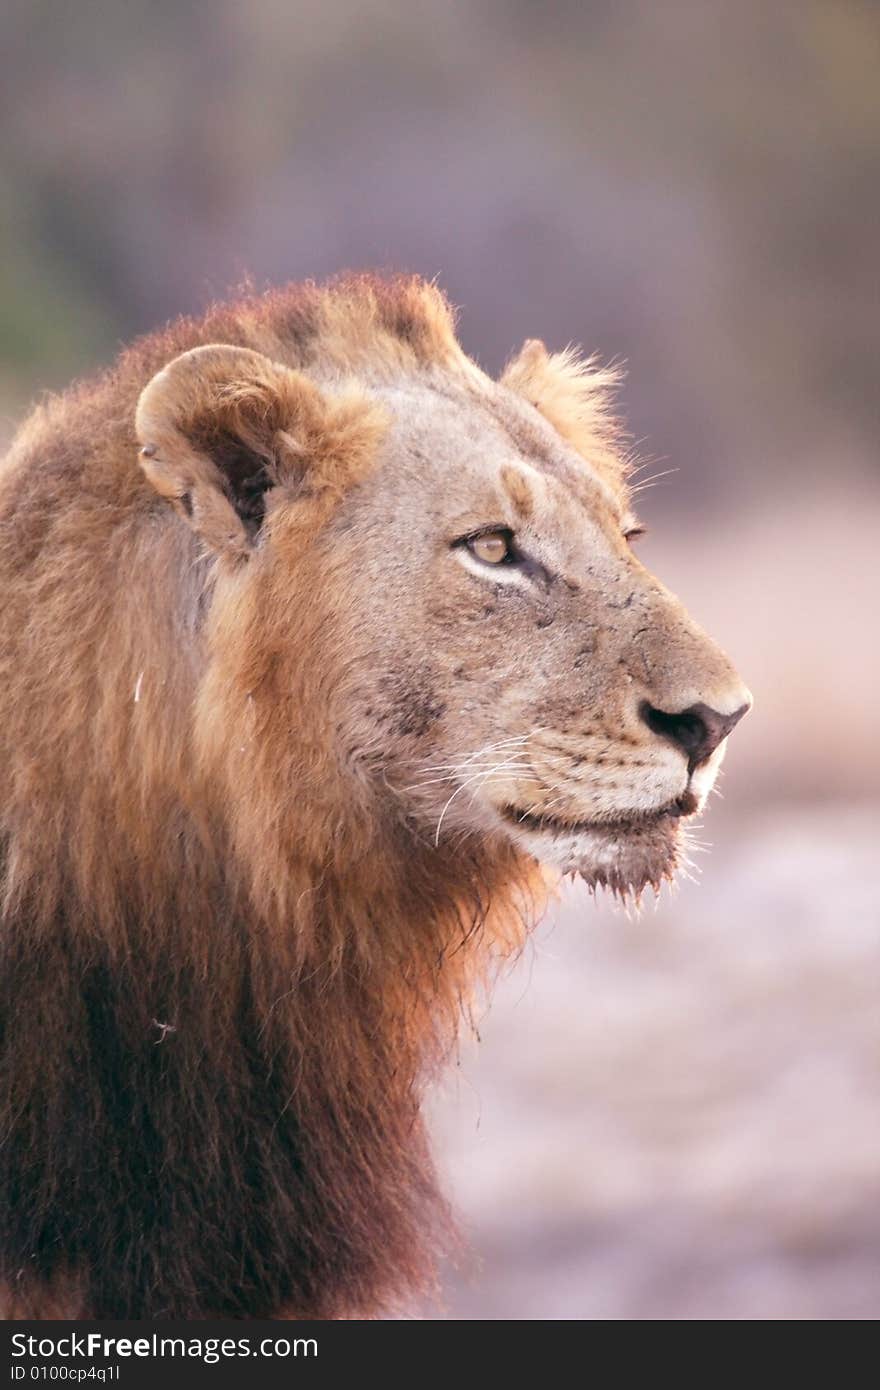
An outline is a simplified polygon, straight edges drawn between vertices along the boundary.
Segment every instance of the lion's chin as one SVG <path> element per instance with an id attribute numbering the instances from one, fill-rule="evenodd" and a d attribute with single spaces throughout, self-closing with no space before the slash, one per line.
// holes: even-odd
<path id="1" fill-rule="evenodd" d="M 545 817 L 518 814 L 514 808 L 506 808 L 502 813 L 508 832 L 517 844 L 544 865 L 555 868 L 560 873 L 578 875 L 593 888 L 604 887 L 621 896 L 638 897 L 648 886 L 658 890 L 662 883 L 673 878 L 679 863 L 682 831 L 680 810 L 664 810 L 655 814 L 604 823 L 593 822 L 571 825 Z"/>

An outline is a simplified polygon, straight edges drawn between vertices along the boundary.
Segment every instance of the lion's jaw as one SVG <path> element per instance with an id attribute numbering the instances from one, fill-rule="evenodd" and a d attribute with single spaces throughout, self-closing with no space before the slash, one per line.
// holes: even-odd
<path id="1" fill-rule="evenodd" d="M 576 875 L 593 888 L 606 888 L 620 896 L 638 898 L 647 886 L 658 891 L 663 881 L 671 881 L 683 862 L 687 841 L 687 827 L 700 815 L 715 784 L 725 750 L 722 744 L 705 765 L 692 771 L 670 767 L 670 795 L 641 797 L 637 786 L 630 788 L 631 807 L 608 807 L 601 797 L 587 796 L 580 801 L 557 796 L 550 798 L 548 810 L 541 810 L 542 792 L 534 782 L 509 774 L 486 780 L 473 792 L 465 775 L 458 780 L 439 813 L 438 844 L 446 830 L 470 828 L 483 835 L 493 835 L 558 875 Z M 463 803 L 460 813 L 453 808 L 456 798 Z"/>
<path id="2" fill-rule="evenodd" d="M 604 826 L 597 823 L 567 827 L 562 823 L 510 817 L 511 838 L 541 863 L 564 874 L 576 874 L 592 887 L 606 887 L 620 894 L 638 896 L 648 885 L 658 889 L 662 881 L 671 879 L 678 865 L 681 839 L 680 822 L 670 810 L 638 821 L 614 823 Z"/>
<path id="3" fill-rule="evenodd" d="M 513 778 L 501 790 L 481 798 L 485 814 L 496 824 L 499 831 L 519 849 L 560 874 L 575 874 L 592 887 L 608 888 L 620 895 L 637 897 L 650 885 L 656 892 L 664 881 L 671 881 L 682 863 L 688 824 L 701 814 L 717 779 L 725 751 L 724 742 L 703 766 L 691 770 L 670 768 L 670 795 L 665 798 L 638 796 L 638 788 L 631 788 L 632 807 L 605 809 L 595 798 L 585 800 L 580 814 L 571 800 L 559 811 L 560 796 L 544 812 L 531 798 L 536 794 L 518 786 Z"/>
<path id="4" fill-rule="evenodd" d="M 591 819 L 588 811 L 582 819 L 564 818 L 551 813 L 534 812 L 512 803 L 493 807 L 499 826 L 515 845 L 549 868 L 579 876 L 591 887 L 606 887 L 619 894 L 638 897 L 648 885 L 657 891 L 663 881 L 670 881 L 680 866 L 686 825 L 702 808 L 709 788 L 698 798 L 689 777 L 684 792 L 659 806 L 634 808 L 629 814 L 619 814 L 608 820 Z"/>

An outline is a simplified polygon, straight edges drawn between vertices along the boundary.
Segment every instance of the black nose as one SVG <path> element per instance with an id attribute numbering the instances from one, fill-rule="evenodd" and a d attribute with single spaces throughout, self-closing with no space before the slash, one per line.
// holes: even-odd
<path id="1" fill-rule="evenodd" d="M 678 747 L 687 756 L 690 768 L 695 768 L 707 761 L 718 746 L 751 707 L 746 702 L 730 715 L 723 715 L 704 703 L 697 703 L 680 712 L 671 713 L 654 708 L 646 700 L 640 707 L 641 717 L 652 731 Z"/>

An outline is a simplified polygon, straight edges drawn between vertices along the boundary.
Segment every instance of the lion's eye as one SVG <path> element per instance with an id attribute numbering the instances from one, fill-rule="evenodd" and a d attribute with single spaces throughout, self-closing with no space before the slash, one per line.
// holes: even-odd
<path id="1" fill-rule="evenodd" d="M 466 543 L 469 550 L 478 560 L 488 565 L 498 565 L 511 562 L 513 558 L 512 536 L 505 531 L 487 532 L 471 538 Z"/>
<path id="2" fill-rule="evenodd" d="M 643 525 L 636 523 L 623 530 L 623 537 L 629 545 L 636 540 L 645 535 L 647 528 Z"/>

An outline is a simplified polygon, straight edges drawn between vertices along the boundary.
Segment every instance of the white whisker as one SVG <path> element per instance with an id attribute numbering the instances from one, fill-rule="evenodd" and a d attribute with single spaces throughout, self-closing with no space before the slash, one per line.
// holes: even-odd
<path id="1" fill-rule="evenodd" d="M 453 766 L 457 767 L 466 766 L 484 756 L 500 750 L 514 744 L 523 744 L 542 730 L 538 729 L 527 734 L 515 735 L 486 744 L 469 755 L 462 755 L 461 759 L 453 763 L 447 763 L 436 765 L 427 764 L 423 766 L 422 771 L 429 771 Z"/>
<path id="2" fill-rule="evenodd" d="M 678 468 L 670 468 L 659 472 L 639 481 L 635 486 L 629 489 L 631 496 L 634 496 L 646 490 L 657 483 L 661 479 L 679 471 Z"/>
<path id="3" fill-rule="evenodd" d="M 508 762 L 503 761 L 487 772 L 479 772 L 472 777 L 467 779 L 459 785 L 446 802 L 439 817 L 435 834 L 435 846 L 439 844 L 439 838 L 443 820 L 449 808 L 458 795 L 474 782 L 482 778 L 484 782 L 489 777 L 508 770 Z"/>
<path id="4" fill-rule="evenodd" d="M 457 775 L 463 771 L 470 771 L 474 776 L 468 778 L 467 782 L 474 780 L 483 773 L 492 774 L 501 765 L 496 762 L 476 769 L 472 766 L 468 769 L 458 768 L 443 776 L 427 779 L 419 783 L 402 788 L 405 791 L 415 791 L 427 787 L 457 780 Z M 516 772 L 530 772 L 530 764 L 511 759 L 502 764 L 505 768 Z"/>

